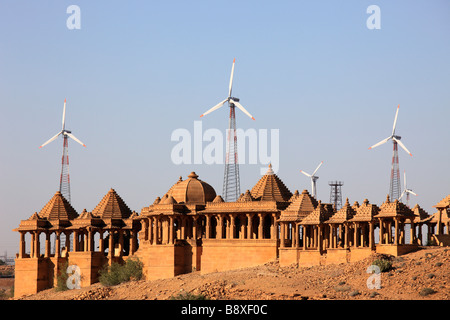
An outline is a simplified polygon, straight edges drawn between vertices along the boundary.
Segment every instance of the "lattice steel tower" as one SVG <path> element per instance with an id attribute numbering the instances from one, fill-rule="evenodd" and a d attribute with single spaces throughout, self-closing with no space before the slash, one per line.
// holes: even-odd
<path id="1" fill-rule="evenodd" d="M 342 206 L 342 196 L 341 187 L 345 184 L 341 181 L 330 181 L 329 184 L 331 188 L 330 195 L 330 203 L 334 204 L 335 210 L 338 211 Z"/>
<path id="2" fill-rule="evenodd" d="M 390 186 L 389 193 L 390 199 L 393 201 L 400 198 L 401 192 L 401 185 L 399 169 L 398 148 L 398 146 L 397 141 L 393 140 L 393 154 L 391 168 Z"/>
<path id="3" fill-rule="evenodd" d="M 225 167 L 223 187 L 223 193 L 224 201 L 228 202 L 237 200 L 240 194 L 240 185 L 239 168 L 237 146 L 236 124 L 235 111 L 235 107 L 233 103 L 230 103 L 230 109 L 229 128 L 227 134 L 227 143 L 226 150 Z M 235 100 L 239 101 L 238 99 L 234 98 Z"/>
<path id="4" fill-rule="evenodd" d="M 65 133 L 63 136 L 63 148 L 62 163 L 60 181 L 60 191 L 61 193 L 68 202 L 71 203 L 70 184 L 69 165 L 68 144 L 68 137 Z"/>

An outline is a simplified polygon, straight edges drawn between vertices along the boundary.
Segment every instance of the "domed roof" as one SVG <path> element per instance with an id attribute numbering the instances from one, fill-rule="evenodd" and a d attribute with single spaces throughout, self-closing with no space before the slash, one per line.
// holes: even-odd
<path id="1" fill-rule="evenodd" d="M 174 200 L 178 203 L 195 204 L 210 202 L 215 199 L 216 195 L 214 188 L 207 183 L 199 179 L 197 174 L 195 172 L 191 172 L 191 173 L 185 181 L 180 181 L 173 186 L 168 192 L 168 196 L 172 196 Z"/>

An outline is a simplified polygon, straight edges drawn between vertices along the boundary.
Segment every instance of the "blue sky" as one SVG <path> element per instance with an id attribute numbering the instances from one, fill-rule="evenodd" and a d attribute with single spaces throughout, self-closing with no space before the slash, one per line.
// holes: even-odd
<path id="1" fill-rule="evenodd" d="M 446 1 L 135 1 L 3 1 L 0 6 L 0 140 L 2 147 L 0 162 L 0 254 L 7 250 L 10 255 L 17 251 L 19 236 L 11 230 L 45 205 L 58 189 L 62 146 L 61 138 L 42 149 L 37 147 L 60 130 L 63 102 L 67 98 L 67 126 L 87 147 L 69 141 L 72 204 L 77 211 L 92 210 L 112 186 L 133 210 L 139 212 L 158 196 L 162 196 L 181 175 L 185 178 L 192 170 L 222 194 L 223 165 L 174 165 L 170 157 L 174 142 L 169 138 L 178 127 L 193 131 L 194 121 L 202 121 L 203 128 L 227 129 L 229 112 L 225 107 L 201 119 L 199 115 L 226 97 L 232 60 L 236 58 L 233 93 L 257 120 L 253 121 L 237 110 L 237 126 L 244 129 L 280 129 L 280 165 L 278 174 L 291 191 L 310 189 L 310 181 L 298 171 L 312 171 L 322 159 L 324 163 L 318 173 L 318 198 L 329 202 L 329 180 L 343 180 L 343 198 L 382 204 L 388 192 L 392 143 L 369 151 L 368 147 L 388 136 L 391 132 L 396 106 L 400 104 L 397 132 L 414 157 L 400 150 L 400 170 L 407 172 L 408 186 L 418 194 L 411 201 L 434 213 L 432 206 L 450 192 L 449 108 L 450 104 L 450 3 Z M 261 164 L 241 166 L 241 190 L 251 189 L 260 177 Z M 370 30 L 366 27 L 367 7 L 374 4 L 381 8 L 381 30 Z M 66 8 L 74 3 L 81 9 L 81 30 L 68 30 Z"/>

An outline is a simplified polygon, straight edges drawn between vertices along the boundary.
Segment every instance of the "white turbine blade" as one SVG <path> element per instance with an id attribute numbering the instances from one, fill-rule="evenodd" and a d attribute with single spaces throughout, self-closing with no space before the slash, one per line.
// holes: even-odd
<path id="1" fill-rule="evenodd" d="M 253 120 L 255 120 L 255 119 L 241 104 L 231 99 L 230 98 L 230 102 L 231 102 L 236 106 L 243 112 Z"/>
<path id="2" fill-rule="evenodd" d="M 315 174 L 321 166 L 323 163 L 323 161 L 322 161 L 315 170 L 312 175 L 314 176 Z"/>
<path id="3" fill-rule="evenodd" d="M 230 78 L 229 87 L 229 93 L 228 97 L 231 97 L 232 87 L 233 78 L 234 74 L 235 58 L 234 58 L 232 66 L 231 74 Z"/>
<path id="4" fill-rule="evenodd" d="M 66 133 L 68 136 L 83 146 L 86 147 L 85 144 L 78 139 L 72 134 L 70 133 Z"/>
<path id="5" fill-rule="evenodd" d="M 309 177 L 311 177 L 311 175 L 301 170 L 300 171 L 300 172 Z"/>
<path id="6" fill-rule="evenodd" d="M 393 137 L 389 137 L 385 139 L 370 147 L 369 146 L 369 150 L 381 145 L 385 143 Z"/>
<path id="7" fill-rule="evenodd" d="M 416 196 L 418 195 L 411 190 L 408 190 L 409 193 L 414 195 Z"/>
<path id="8" fill-rule="evenodd" d="M 401 141 L 395 138 L 393 138 L 395 142 L 396 141 L 411 157 L 412 155 L 409 151 Z"/>
<path id="9" fill-rule="evenodd" d="M 55 135 L 39 147 L 40 148 L 41 148 L 53 141 L 62 133 L 62 131 L 60 132 L 59 133 Z"/>
<path id="10" fill-rule="evenodd" d="M 62 120 L 62 130 L 66 129 L 65 128 L 65 122 L 66 106 L 66 98 L 64 101 L 63 115 Z"/>
<path id="11" fill-rule="evenodd" d="M 224 100 L 213 107 L 201 115 L 200 117 L 202 117 L 216 110 L 222 106 L 228 99 L 226 99 Z"/>
<path id="12" fill-rule="evenodd" d="M 402 199 L 404 195 L 407 190 L 405 189 L 402 193 L 400 197 L 397 199 L 400 200 Z"/>
<path id="13" fill-rule="evenodd" d="M 396 126 L 396 124 L 398 116 L 399 108 L 399 104 L 396 111 L 396 113 L 393 126 L 392 135 L 394 135 Z"/>

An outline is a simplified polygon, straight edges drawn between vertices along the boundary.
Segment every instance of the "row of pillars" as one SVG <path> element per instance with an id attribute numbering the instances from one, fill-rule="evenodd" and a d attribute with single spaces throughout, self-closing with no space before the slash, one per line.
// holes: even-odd
<path id="1" fill-rule="evenodd" d="M 298 222 L 293 223 L 283 222 L 280 223 L 281 235 L 280 247 L 285 247 L 287 241 L 289 246 L 306 249 L 313 249 L 321 250 L 324 248 L 334 248 L 365 247 L 374 248 L 375 242 L 374 235 L 375 221 L 369 222 L 359 222 L 336 224 L 302 225 Z M 404 231 L 405 221 L 397 218 L 390 219 L 380 218 L 379 221 L 380 228 L 379 232 L 380 240 L 379 244 L 395 244 L 393 245 L 405 244 L 405 235 Z M 419 226 L 418 237 L 415 230 L 416 224 L 410 220 L 410 244 L 416 244 L 421 245 L 422 233 L 421 223 Z M 432 235 L 432 227 L 428 224 L 428 235 Z M 394 232 L 392 232 L 392 225 L 394 224 Z"/>
<path id="2" fill-rule="evenodd" d="M 286 239 L 289 246 L 298 248 L 302 247 L 304 250 L 311 249 L 315 249 L 320 251 L 325 248 L 341 248 L 358 247 L 363 246 L 372 248 L 374 244 L 374 223 L 363 224 L 358 222 L 350 224 L 332 224 L 302 225 L 300 222 L 292 223 L 281 222 L 281 236 L 280 247 L 286 247 Z"/>
<path id="3" fill-rule="evenodd" d="M 108 257 L 115 257 L 114 249 L 115 247 L 114 234 L 118 232 L 119 238 L 119 256 L 122 256 L 124 240 L 124 230 L 118 229 L 112 229 L 106 230 L 89 228 L 84 230 L 75 230 L 71 232 L 63 231 L 58 230 L 54 232 L 35 230 L 36 231 L 30 231 L 31 237 L 30 253 L 29 257 L 36 258 L 41 256 L 40 249 L 40 241 L 39 237 L 42 232 L 46 234 L 44 255 L 45 259 L 51 256 L 51 247 L 50 236 L 54 233 L 56 237 L 55 242 L 55 249 L 54 258 L 62 257 L 61 246 L 61 234 L 65 235 L 65 250 L 69 253 L 70 245 L 70 236 L 72 233 L 73 241 L 73 245 L 72 252 L 78 252 L 82 251 L 87 252 L 94 252 L 94 236 L 97 231 L 100 235 L 99 244 L 99 252 L 105 253 L 104 238 L 104 233 L 108 232 L 109 236 L 108 251 Z M 25 236 L 27 232 L 21 231 L 18 258 L 26 258 L 26 245 Z M 133 254 L 137 249 L 137 232 L 130 230 L 130 237 L 129 241 L 130 254 Z"/>
<path id="4" fill-rule="evenodd" d="M 153 244 L 173 244 L 176 239 L 186 240 L 187 239 L 197 239 L 201 237 L 208 239 L 264 239 L 268 232 L 264 228 L 264 222 L 266 217 L 270 217 L 270 239 L 276 239 L 276 213 L 224 214 L 220 213 L 215 215 L 195 216 L 150 216 L 141 220 L 143 238 Z"/>

